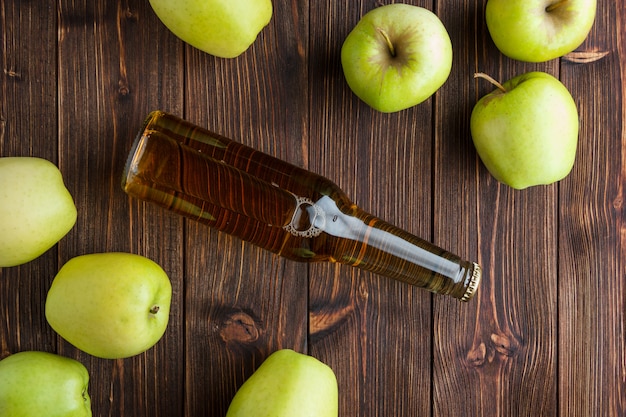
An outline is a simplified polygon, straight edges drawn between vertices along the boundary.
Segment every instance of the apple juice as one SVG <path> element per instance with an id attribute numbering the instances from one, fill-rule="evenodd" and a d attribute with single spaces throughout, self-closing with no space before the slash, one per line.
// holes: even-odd
<path id="1" fill-rule="evenodd" d="M 384 221 L 358 208 L 335 183 L 321 176 L 194 125 L 175 116 L 156 110 L 149 115 L 134 142 L 124 170 L 122 185 L 125 192 L 139 199 L 153 203 L 259 246 L 290 260 L 306 262 L 328 261 L 350 265 L 435 292 L 467 301 L 474 295 L 481 278 L 480 267 Z"/>

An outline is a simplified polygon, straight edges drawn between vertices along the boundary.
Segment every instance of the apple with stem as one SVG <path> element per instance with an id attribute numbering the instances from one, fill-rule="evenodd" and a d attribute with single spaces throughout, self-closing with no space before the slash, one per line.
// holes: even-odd
<path id="1" fill-rule="evenodd" d="M 30 416 L 63 417 L 92 417 L 91 402 L 88 392 L 89 375 L 87 369 L 79 362 L 73 359 L 46 352 L 34 351 L 24 351 L 8 356 L 0 361 L 0 416 L 7 417 Z"/>
<path id="2" fill-rule="evenodd" d="M 62 175 L 56 165 L 46 159 L 34 157 L 1 157 L 0 162 L 0 267 L 16 266 L 33 260 L 47 251 L 71 230 L 77 219 L 77 211 L 71 195 L 65 186 Z"/>
<path id="3" fill-rule="evenodd" d="M 158 342 L 165 332 L 168 323 L 172 292 L 171 284 L 167 275 L 159 265 L 149 259 L 139 255 L 112 252 L 83 255 L 71 259 L 59 270 L 52 283 L 48 292 L 45 304 L 45 316 L 51 327 L 62 337 L 80 350 L 97 357 L 109 359 L 127 358 L 146 351 Z"/>
<path id="4" fill-rule="evenodd" d="M 499 181 L 516 189 L 523 189 L 531 186 L 551 184 L 564 178 L 570 173 L 574 164 L 578 139 L 579 118 L 576 105 L 569 91 L 558 79 L 544 72 L 530 72 L 517 76 L 502 84 L 485 74 L 479 73 L 474 77 L 486 79 L 496 86 L 495 90 L 481 98 L 474 107 L 470 119 L 471 135 L 478 154 L 490 173 Z"/>
<path id="5" fill-rule="evenodd" d="M 232 401 L 225 417 L 290 417 L 297 416 L 338 417 L 338 389 L 335 374 L 330 367 L 312 356 L 296 352 L 290 349 L 281 349 L 271 354 L 239 389 Z"/>
<path id="6" fill-rule="evenodd" d="M 341 49 L 341 62 L 346 81 L 351 90 L 364 102 L 378 111 L 388 113 L 400 111 L 416 105 L 426 100 L 436 92 L 448 79 L 452 65 L 452 45 L 447 31 L 440 19 L 433 12 L 421 7 L 398 3 L 378 7 L 365 14 L 346 38 Z"/>
<path id="7" fill-rule="evenodd" d="M 594 23 L 597 4 L 597 0 L 487 0 L 485 14 L 488 30 L 497 48 L 504 54 L 513 59 L 529 62 L 543 62 L 563 56 L 579 47 L 587 37 Z"/>
<path id="8" fill-rule="evenodd" d="M 182 40 L 198 49 L 215 56 L 225 58 L 234 58 L 245 52 L 255 41 L 259 33 L 271 20 L 273 9 L 271 0 L 149 0 L 156 15 L 169 30 Z"/>

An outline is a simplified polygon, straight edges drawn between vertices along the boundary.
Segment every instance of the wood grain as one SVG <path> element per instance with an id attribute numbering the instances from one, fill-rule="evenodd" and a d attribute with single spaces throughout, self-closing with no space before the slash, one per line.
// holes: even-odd
<path id="1" fill-rule="evenodd" d="M 2 71 L 0 75 L 0 156 L 30 156 L 44 158 L 58 163 L 57 138 L 56 80 L 55 31 L 57 23 L 53 12 L 50 19 L 51 9 L 28 4 L 21 7 L 17 2 L 3 3 L 0 14 L 0 27 L 2 31 Z M 54 350 L 56 346 L 54 335 L 45 320 L 43 306 L 40 301 L 45 295 L 57 266 L 57 249 L 55 246 L 37 261 L 18 268 L 0 268 L 0 323 L 0 353 L 3 357 L 20 350 Z M 31 33 L 41 31 L 37 39 L 31 38 Z"/>
<path id="2" fill-rule="evenodd" d="M 580 112 L 581 126 L 577 163 L 570 177 L 563 181 L 560 191 L 559 268 L 559 336 L 560 412 L 564 415 L 607 415 L 616 416 L 626 414 L 626 384 L 624 316 L 626 303 L 623 218 L 624 157 L 626 148 L 624 129 L 624 95 L 626 91 L 623 52 L 626 9 L 622 3 L 604 2 L 591 34 L 580 49 L 590 51 L 609 51 L 608 55 L 597 61 L 581 65 L 565 62 L 561 66 L 561 78 L 576 100 Z M 583 385 L 572 381 L 588 381 Z"/>
<path id="3" fill-rule="evenodd" d="M 340 49 L 346 35 L 364 13 L 377 6 L 375 1 L 355 2 L 330 2 L 311 7 L 311 32 L 324 35 L 311 37 L 311 120 L 321 121 L 311 124 L 311 169 L 332 179 L 362 208 L 419 236 L 430 238 L 431 205 L 432 102 L 405 112 L 387 115 L 375 112 L 353 95 L 344 81 L 340 60 Z M 430 407 L 432 369 L 430 360 L 431 348 L 430 295 L 385 279 L 341 266 L 315 265 L 311 267 L 311 313 L 314 318 L 330 317 L 330 325 L 311 334 L 311 352 L 336 369 L 340 387 L 346 387 L 340 398 L 340 415 L 428 415 Z M 424 2 L 413 2 L 425 6 Z"/>
<path id="4" fill-rule="evenodd" d="M 272 351 L 283 347 L 306 353 L 307 335 L 307 294 L 308 278 L 306 265 L 289 263 L 268 252 L 190 222 L 185 228 L 186 252 L 185 286 L 186 352 L 186 382 L 195 389 L 186 391 L 187 415 L 225 415 L 228 405 L 236 390 Z M 273 20 L 281 23 L 267 28 L 249 51 L 237 60 L 217 59 L 192 48 L 186 48 L 187 68 L 193 69 L 185 73 L 186 108 L 185 114 L 189 120 L 238 141 L 296 164 L 303 165 L 303 152 L 308 140 L 306 112 L 308 108 L 306 54 L 308 29 L 306 24 L 307 6 L 300 2 L 276 2 Z"/>
<path id="5" fill-rule="evenodd" d="M 475 72 L 485 72 L 502 81 L 531 70 L 542 70 L 557 75 L 554 63 L 529 65 L 511 60 L 499 54 L 488 34 L 484 16 L 485 1 L 474 4 L 440 4 L 439 14 L 450 29 L 453 45 L 462 44 L 469 34 L 473 34 L 473 47 L 456 48 L 455 70 L 438 96 L 435 156 L 436 160 L 435 239 L 438 243 L 466 256 L 476 258 L 485 270 L 480 292 L 471 306 L 457 305 L 445 299 L 436 299 L 434 311 L 435 335 L 434 402 L 436 415 L 494 416 L 499 415 L 552 415 L 556 407 L 555 358 L 557 257 L 556 253 L 557 225 L 555 216 L 557 212 L 556 186 L 532 188 L 518 192 L 494 181 L 476 155 L 469 132 L 469 121 L 472 108 L 479 98 L 493 90 L 493 85 L 472 78 Z M 469 400 L 455 403 L 449 402 L 450 394 Z"/>
<path id="6" fill-rule="evenodd" d="M 79 210 L 78 221 L 70 236 L 60 244 L 60 256 L 63 261 L 85 253 L 112 251 L 132 252 L 145 256 L 162 265 L 171 278 L 174 291 L 172 313 L 167 334 L 162 343 L 147 353 L 127 360 L 108 361 L 91 358 L 60 340 L 60 353 L 77 358 L 94 370 L 90 388 L 98 414 L 122 415 L 141 408 L 154 415 L 177 415 L 183 408 L 183 385 L 168 386 L 171 380 L 184 381 L 184 349 L 183 338 L 184 314 L 180 311 L 183 301 L 182 219 L 129 199 L 121 190 L 121 174 L 130 145 L 148 111 L 166 101 L 172 110 L 182 109 L 182 79 L 174 68 L 159 63 L 179 60 L 182 56 L 182 45 L 170 40 L 159 42 L 168 32 L 159 25 L 146 3 L 76 1 L 59 3 L 59 29 L 58 52 L 59 60 L 58 87 L 60 165 Z M 159 47 L 146 48 L 151 42 Z"/>
<path id="7" fill-rule="evenodd" d="M 43 3 L 30 0 L 0 0 L 1 63 L 0 84 L 0 156 L 39 156 L 57 163 L 79 210 L 78 223 L 60 243 L 38 259 L 18 267 L 0 269 L 0 358 L 28 349 L 55 352 L 78 359 L 89 368 L 94 416 L 223 416 L 234 393 L 271 352 L 284 347 L 311 354 L 332 366 L 338 378 L 340 416 L 626 416 L 625 285 L 626 229 L 624 225 L 626 50 L 626 4 L 599 0 L 595 25 L 586 42 L 571 56 L 541 64 L 528 64 L 505 58 L 492 43 L 483 17 L 486 0 L 406 1 L 435 11 L 449 30 L 454 49 L 453 70 L 447 83 L 427 102 L 395 114 L 374 112 L 350 91 L 341 72 L 340 51 L 344 38 L 364 13 L 384 3 L 374 0 L 314 1 L 274 0 L 274 17 L 248 52 L 235 59 L 218 59 L 186 45 L 162 25 L 145 0 L 59 0 Z M 119 182 L 129 147 L 148 111 L 163 109 L 236 140 L 328 177 L 340 186 L 362 209 L 483 266 L 485 274 L 476 299 L 461 303 L 342 265 L 292 263 L 248 244 L 124 195 Z M 152 349 L 131 359 L 100 360 L 77 350 L 53 332 L 44 319 L 45 295 L 58 267 L 74 256 L 103 250 L 139 253 L 160 263 L 172 279 L 174 293 L 170 323 L 163 339 Z M 576 164 L 569 177 L 557 184 L 516 191 L 494 181 L 476 155 L 468 129 L 472 105 L 493 87 L 472 77 L 481 70 L 502 81 L 532 69 L 554 74 L 569 88 L 579 108 L 581 125 Z"/>

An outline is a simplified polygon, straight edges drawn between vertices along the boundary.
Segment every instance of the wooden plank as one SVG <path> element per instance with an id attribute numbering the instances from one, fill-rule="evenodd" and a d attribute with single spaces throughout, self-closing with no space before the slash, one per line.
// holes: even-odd
<path id="1" fill-rule="evenodd" d="M 427 239 L 431 238 L 431 187 L 432 105 L 430 101 L 406 111 L 387 115 L 372 110 L 351 92 L 344 79 L 340 61 L 340 52 L 344 39 L 363 14 L 379 5 L 376 1 L 315 3 L 311 10 L 310 86 L 311 100 L 310 124 L 311 128 L 310 169 L 335 181 L 361 208 L 414 234 Z M 430 408 L 431 382 L 431 295 L 424 291 L 342 265 L 312 265 L 311 270 L 310 323 L 312 354 L 331 365 L 337 375 L 340 393 L 340 416 L 385 416 L 428 415 Z M 409 2 L 426 6 L 428 2 Z"/>
<path id="2" fill-rule="evenodd" d="M 0 19 L 2 70 L 0 74 L 0 157 L 31 156 L 44 158 L 58 165 L 57 138 L 55 29 L 56 21 L 53 5 L 45 7 L 33 4 L 23 4 L 18 1 L 3 1 L 0 6 Z M 54 351 L 55 347 L 51 330 L 45 320 L 42 302 L 53 277 L 50 273 L 58 268 L 56 245 L 36 260 L 20 266 L 0 269 L 0 358 L 25 350 L 37 350 Z M 39 33 L 36 38 L 31 33 Z"/>
<path id="3" fill-rule="evenodd" d="M 474 301 L 466 306 L 438 297 L 434 305 L 434 416 L 553 415 L 556 407 L 556 362 L 557 186 L 539 187 L 517 191 L 496 182 L 481 163 L 473 147 L 469 126 L 471 112 L 477 100 L 495 88 L 486 82 L 473 80 L 474 72 L 485 72 L 502 81 L 531 70 L 540 70 L 556 74 L 555 62 L 533 65 L 513 61 L 500 54 L 491 41 L 485 22 L 484 12 L 485 2 L 453 3 L 442 1 L 438 3 L 439 15 L 449 29 L 455 50 L 453 70 L 450 78 L 437 97 L 436 118 L 434 221 L 436 243 L 468 258 L 475 258 L 485 268 L 481 287 Z M 452 396 L 466 400 L 450 402 Z"/>
<path id="4" fill-rule="evenodd" d="M 560 212 L 559 291 L 559 410 L 562 415 L 587 415 L 622 416 L 626 414 L 626 353 L 624 349 L 624 320 L 626 312 L 625 264 L 626 254 L 623 195 L 626 178 L 625 162 L 626 150 L 626 112 L 623 100 L 626 89 L 626 70 L 624 66 L 626 50 L 626 7 L 623 3 L 600 0 L 596 21 L 589 37 L 579 50 L 590 52 L 610 52 L 603 58 L 583 65 L 564 60 L 561 69 L 562 80 L 570 89 L 579 109 L 581 123 L 576 165 L 570 177 L 562 183 L 560 198 L 563 208 Z"/>
<path id="5" fill-rule="evenodd" d="M 270 353 L 280 348 L 289 348 L 306 353 L 307 335 L 307 266 L 284 260 L 264 250 L 190 221 L 185 230 L 186 243 L 185 296 L 186 323 L 186 415 L 224 415 L 236 390 Z M 272 20 L 249 50 L 236 59 L 220 59 L 187 47 L 185 97 L 185 115 L 190 121 L 252 147 L 301 166 L 306 163 L 303 151 L 308 145 L 307 119 L 307 83 L 308 5 L 304 2 L 275 2 Z"/>
<path id="6" fill-rule="evenodd" d="M 60 257 L 63 261 L 85 253 L 119 251 L 141 254 L 160 264 L 170 276 L 174 291 L 170 322 L 165 336 L 156 347 L 143 354 L 124 360 L 103 360 L 91 357 L 62 342 L 59 350 L 62 354 L 75 357 L 85 364 L 91 372 L 92 407 L 98 414 L 119 415 L 131 414 L 176 415 L 182 411 L 184 386 L 180 384 L 171 385 L 171 381 L 184 381 L 184 353 L 182 339 L 184 316 L 182 294 L 183 283 L 182 220 L 161 210 L 128 198 L 120 188 L 122 171 L 130 145 L 149 110 L 164 103 L 175 110 L 182 108 L 182 47 L 164 36 L 165 32 L 146 2 L 136 1 L 98 2 L 72 1 L 59 3 L 59 121 L 60 161 L 69 179 L 79 212 L 77 224 L 71 236 L 60 244 Z"/>

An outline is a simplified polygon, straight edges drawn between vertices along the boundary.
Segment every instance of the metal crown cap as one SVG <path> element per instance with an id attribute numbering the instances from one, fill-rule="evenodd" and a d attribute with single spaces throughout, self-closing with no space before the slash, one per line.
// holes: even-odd
<path id="1" fill-rule="evenodd" d="M 480 282 L 482 275 L 482 269 L 477 263 L 473 262 L 473 270 L 467 286 L 466 291 L 460 300 L 460 301 L 465 302 L 469 301 L 475 294 Z"/>

